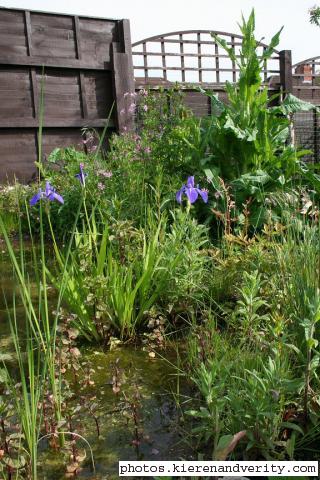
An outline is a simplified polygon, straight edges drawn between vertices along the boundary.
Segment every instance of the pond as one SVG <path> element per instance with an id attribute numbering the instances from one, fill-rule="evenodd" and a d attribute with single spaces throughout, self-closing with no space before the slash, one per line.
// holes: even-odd
<path id="1" fill-rule="evenodd" d="M 112 351 L 96 346 L 80 346 L 82 363 L 90 366 L 90 394 L 89 399 L 95 407 L 94 415 L 86 415 L 82 413 L 77 421 L 77 429 L 85 439 L 77 441 L 78 454 L 86 457 L 82 464 L 77 478 L 96 479 L 118 479 L 118 460 L 165 460 L 187 458 L 189 449 L 183 439 L 179 425 L 179 416 L 172 393 L 177 389 L 177 382 L 181 382 L 174 365 L 176 357 L 174 349 L 161 351 L 154 358 L 141 346 L 130 345 L 120 346 L 115 342 Z M 0 346 L 2 355 L 10 354 L 13 356 L 12 365 L 14 365 L 14 347 L 11 338 L 8 317 L 13 297 L 17 292 L 11 266 L 4 251 L 2 250 L 0 268 L 0 287 L 3 292 L 0 301 Z M 39 479 L 56 480 L 65 478 L 66 468 L 61 464 L 61 452 L 48 447 L 51 439 L 45 438 L 40 443 L 40 460 Z M 17 301 L 17 320 L 23 325 L 24 309 Z M 95 472 L 93 472 L 89 448 L 84 441 L 89 443 L 92 448 L 95 465 Z M 69 401 L 75 404 L 75 397 Z M 21 328 L 22 339 L 24 333 Z"/>

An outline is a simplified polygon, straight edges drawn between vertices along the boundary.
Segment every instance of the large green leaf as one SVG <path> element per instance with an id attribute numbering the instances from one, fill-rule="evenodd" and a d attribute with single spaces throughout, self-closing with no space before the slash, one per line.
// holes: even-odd
<path id="1" fill-rule="evenodd" d="M 293 114 L 297 112 L 306 111 L 310 111 L 314 110 L 319 111 L 318 107 L 311 103 L 304 101 L 297 97 L 292 94 L 288 94 L 280 106 L 272 107 L 272 111 L 281 113 L 285 115 Z"/>

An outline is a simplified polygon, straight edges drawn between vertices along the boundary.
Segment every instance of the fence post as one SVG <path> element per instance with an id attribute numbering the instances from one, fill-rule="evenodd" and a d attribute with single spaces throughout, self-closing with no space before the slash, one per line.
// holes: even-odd
<path id="1" fill-rule="evenodd" d="M 284 95 L 288 94 L 293 92 L 293 88 L 292 65 L 292 54 L 291 50 L 283 50 L 279 52 L 280 64 L 280 82 Z"/>
<path id="2" fill-rule="evenodd" d="M 318 163 L 319 159 L 319 153 L 318 134 L 318 113 L 316 108 L 314 108 L 313 111 L 313 147 L 314 145 L 313 159 L 314 163 Z"/>
<path id="3" fill-rule="evenodd" d="M 129 104 L 135 99 L 129 95 L 134 93 L 134 76 L 132 56 L 131 47 L 130 28 L 128 20 L 122 20 L 118 22 L 118 28 L 120 40 L 120 46 L 116 43 L 111 43 L 111 55 L 113 82 L 113 90 L 115 102 L 114 109 L 114 116 L 117 129 L 120 133 L 133 129 L 134 121 L 134 113 L 129 108 Z"/>

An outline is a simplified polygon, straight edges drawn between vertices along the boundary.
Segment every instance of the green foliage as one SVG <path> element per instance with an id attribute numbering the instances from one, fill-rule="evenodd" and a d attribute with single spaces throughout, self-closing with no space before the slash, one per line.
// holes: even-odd
<path id="1" fill-rule="evenodd" d="M 271 39 L 269 47 L 260 54 L 258 42 L 255 38 L 255 18 L 253 10 L 247 21 L 243 18 L 240 26 L 243 37 L 242 47 L 238 57 L 233 50 L 222 38 L 214 36 L 216 42 L 223 48 L 239 70 L 239 80 L 235 83 L 226 83 L 227 102 L 220 101 L 217 95 L 209 91 L 201 91 L 210 97 L 212 108 L 212 114 L 198 123 L 194 123 L 194 133 L 184 140 L 189 146 L 193 161 L 199 168 L 203 168 L 212 185 L 211 203 L 213 208 L 213 215 L 208 217 L 208 221 L 212 221 L 214 217 L 224 223 L 225 233 L 229 234 L 235 226 L 238 232 L 242 229 L 247 233 L 248 226 L 259 228 L 268 221 L 270 213 L 274 221 L 281 213 L 282 205 L 272 206 L 272 197 L 279 192 L 290 192 L 294 188 L 298 190 L 311 188 L 320 194 L 319 176 L 310 167 L 303 163 L 302 157 L 311 152 L 304 150 L 298 150 L 290 140 L 292 114 L 296 112 L 314 109 L 313 105 L 302 101 L 291 94 L 286 95 L 285 99 L 277 106 L 271 106 L 277 98 L 268 96 L 268 87 L 263 85 L 263 72 L 265 64 L 272 55 L 279 42 L 281 30 Z"/>
<path id="2" fill-rule="evenodd" d="M 232 49 L 227 46 L 225 41 L 215 35 L 215 39 L 220 46 L 225 49 L 229 56 L 236 64 L 240 71 L 238 83 L 234 84 L 226 83 L 226 89 L 228 100 L 228 105 L 222 104 L 215 96 L 210 94 L 212 102 L 218 107 L 219 113 L 211 119 L 209 125 L 210 135 L 207 135 L 208 146 L 210 153 L 210 163 L 216 167 L 220 176 L 225 180 L 232 180 L 253 170 L 264 169 L 271 170 L 277 165 L 282 165 L 281 155 L 287 152 L 285 143 L 289 133 L 289 121 L 285 118 L 280 116 L 273 110 L 268 108 L 269 101 L 267 88 L 262 86 L 262 72 L 264 63 L 272 56 L 273 50 L 278 44 L 281 30 L 270 40 L 270 46 L 264 52 L 262 56 L 258 55 L 258 43 L 254 37 L 255 21 L 253 10 L 247 22 L 244 18 L 240 27 L 243 35 L 243 41 L 240 54 L 240 58 L 236 57 Z M 293 166 L 296 162 L 295 152 L 292 152 L 291 161 Z"/>
<path id="3" fill-rule="evenodd" d="M 186 408 L 186 413 L 194 418 L 192 433 L 200 441 L 203 449 L 216 451 L 220 438 L 246 431 L 232 451 L 235 458 L 298 459 L 312 451 L 315 455 L 317 438 L 316 429 L 319 424 L 319 263 L 319 228 L 302 221 L 294 221 L 278 231 L 265 230 L 265 236 L 260 236 L 258 240 L 226 249 L 223 257 L 221 251 L 214 256 L 217 267 L 221 266 L 221 272 L 227 271 L 235 264 L 235 271 L 231 276 L 220 274 L 221 290 L 225 291 L 232 281 L 229 297 L 220 297 L 213 313 L 213 320 L 193 328 L 188 345 L 188 357 L 184 368 L 194 385 L 192 408 Z M 210 289 L 212 296 L 218 292 Z"/>
<path id="4" fill-rule="evenodd" d="M 0 381 L 5 383 L 21 425 L 18 437 L 10 439 L 11 431 L 5 432 L 15 449 L 15 470 L 32 467 L 36 477 L 37 449 L 44 415 L 51 425 L 46 436 L 66 443 L 65 435 L 71 435 L 74 447 L 76 433 L 60 428 L 88 403 L 82 398 L 78 404 L 75 398 L 91 385 L 91 369 L 78 359 L 82 341 L 111 346 L 134 339 L 142 332 L 147 352 L 162 345 L 166 335 L 186 334 L 181 343 L 182 365 L 191 395 L 179 404 L 189 420 L 184 424 L 195 440 L 194 449 L 213 459 L 297 459 L 318 453 L 320 400 L 319 356 L 320 294 L 318 204 L 320 177 L 300 159 L 306 154 L 289 143 L 292 114 L 313 107 L 289 94 L 277 107 L 262 84 L 262 69 L 279 41 L 279 31 L 259 58 L 255 36 L 255 20 L 253 12 L 240 26 L 244 39 L 239 57 L 222 38 L 214 38 L 240 70 L 239 82 L 226 86 L 228 101 L 225 105 L 210 93 L 213 113 L 208 119 L 198 120 L 183 106 L 183 94 L 176 86 L 168 91 L 144 91 L 126 96 L 136 114 L 136 131 L 111 136 L 106 154 L 101 151 L 102 140 L 96 132 L 85 131 L 85 147 L 82 152 L 73 147 L 53 150 L 46 164 L 38 162 L 41 183 L 48 179 L 64 197 L 64 204 L 41 201 L 35 208 L 28 208 L 28 200 L 40 185 L 5 187 L 0 196 L 1 207 L 0 228 L 13 269 L 26 320 L 27 339 L 25 344 L 20 341 L 14 311 L 11 328 L 18 368 L 13 373 L 5 356 L 0 357 L 5 366 L 0 372 Z M 210 215 L 206 206 L 190 205 L 177 209 L 174 194 L 188 175 L 202 176 L 202 170 L 209 184 Z M 37 299 L 32 294 L 23 236 L 27 232 L 30 238 Z M 133 413 L 137 446 L 141 439 L 136 404 L 125 399 Z M 0 415 L 12 421 L 12 408 L 0 396 Z M 19 253 L 10 240 L 8 230 L 14 228 L 19 232 Z M 82 162 L 87 175 L 85 185 L 81 185 L 75 176 Z M 116 365 L 113 386 L 117 394 L 121 384 L 120 370 Z M 49 293 L 53 286 L 57 298 L 56 309 L 52 314 Z M 96 403 L 89 407 L 97 426 Z M 28 454 L 26 459 L 18 445 L 19 441 Z M 49 267 L 48 258 L 53 250 L 54 260 Z M 0 458 L 1 474 L 7 468 Z M 80 377 L 84 379 L 84 385 L 77 384 Z"/>
<path id="5" fill-rule="evenodd" d="M 206 253 L 206 249 L 209 245 L 209 240 L 208 229 L 192 218 L 188 212 L 184 212 L 180 210 L 176 210 L 172 215 L 172 222 L 163 246 L 163 258 L 162 262 L 163 266 L 170 265 L 166 289 L 161 296 L 161 303 L 166 309 L 169 307 L 171 311 L 185 313 L 193 308 L 196 311 L 197 305 L 201 305 L 207 295 L 207 281 L 209 273 L 208 257 Z"/>
<path id="6" fill-rule="evenodd" d="M 50 273 L 50 278 L 58 289 L 63 273 L 66 268 L 66 287 L 63 292 L 63 298 L 75 315 L 74 324 L 87 339 L 100 339 L 107 338 L 111 335 L 118 335 L 122 339 L 132 338 L 148 321 L 149 312 L 155 306 L 168 312 L 187 312 L 192 305 L 196 306 L 201 301 L 205 287 L 206 268 L 207 258 L 200 252 L 208 241 L 206 228 L 196 223 L 187 213 L 177 212 L 174 216 L 168 233 L 167 228 L 167 221 L 164 215 L 155 221 L 151 212 L 146 230 L 136 229 L 128 222 L 123 226 L 118 221 L 110 225 L 97 221 L 101 214 L 96 213 L 90 217 L 89 223 L 83 222 L 82 230 L 77 232 L 74 248 L 67 266 L 63 255 L 57 246 L 55 248 L 58 270 Z"/>
<path id="7" fill-rule="evenodd" d="M 243 337 L 243 341 L 254 342 L 255 338 L 254 337 L 269 319 L 268 315 L 262 313 L 261 310 L 267 306 L 266 301 L 261 297 L 260 292 L 264 282 L 262 281 L 261 276 L 257 271 L 250 273 L 245 271 L 243 274 L 243 284 L 238 290 L 240 298 L 237 302 L 236 307 L 232 315 L 231 324 L 237 330 L 242 332 Z"/>
<path id="8" fill-rule="evenodd" d="M 317 26 L 320 26 L 320 7 L 316 5 L 309 9 L 310 20 L 309 18 L 311 24 L 313 24 Z"/>

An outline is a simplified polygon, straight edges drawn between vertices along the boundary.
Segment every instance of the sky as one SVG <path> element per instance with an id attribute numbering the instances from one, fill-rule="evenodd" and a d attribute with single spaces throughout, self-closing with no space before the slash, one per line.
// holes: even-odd
<path id="1" fill-rule="evenodd" d="M 0 0 L 0 5 L 6 7 L 93 16 L 118 19 L 125 18 L 130 19 L 132 42 L 137 41 L 147 37 L 172 31 L 205 29 L 239 33 L 238 23 L 242 13 L 247 16 L 254 6 L 256 13 L 256 30 L 258 39 L 264 37 L 264 43 L 268 43 L 270 37 L 284 25 L 278 49 L 292 49 L 293 63 L 315 56 L 320 56 L 320 27 L 313 26 L 309 22 L 308 10 L 315 4 L 317 0 L 156 0 L 13 0 Z"/>

